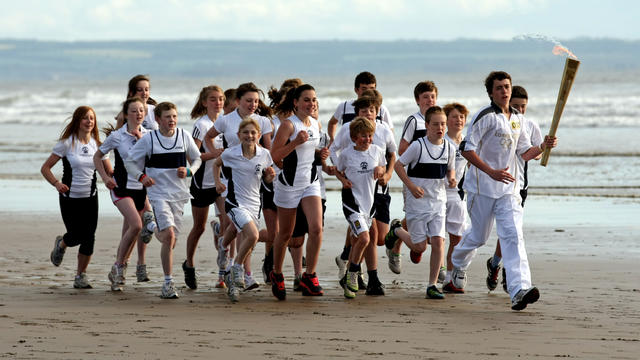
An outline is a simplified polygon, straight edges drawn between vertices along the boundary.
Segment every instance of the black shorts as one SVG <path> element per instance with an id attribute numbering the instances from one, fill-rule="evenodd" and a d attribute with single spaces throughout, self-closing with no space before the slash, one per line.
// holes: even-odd
<path id="1" fill-rule="evenodd" d="M 308 233 L 308 222 L 301 205 L 299 204 L 297 208 L 296 215 L 296 221 L 293 232 L 292 237 L 299 237 L 303 236 Z M 322 224 L 324 228 L 324 217 L 326 209 L 326 200 L 322 198 Z"/>
<path id="2" fill-rule="evenodd" d="M 375 215 L 373 216 L 376 220 L 385 224 L 389 224 L 390 218 L 390 210 L 389 210 L 391 198 L 390 194 L 385 194 L 375 193 L 374 198 L 374 202 L 373 206 L 375 210 Z"/>
<path id="3" fill-rule="evenodd" d="M 191 200 L 191 205 L 194 207 L 203 208 L 208 207 L 215 202 L 220 195 L 216 191 L 215 187 L 211 188 L 203 189 L 198 188 L 192 184 L 190 187 L 190 192 L 193 197 Z"/>
<path id="4" fill-rule="evenodd" d="M 119 198 L 123 198 L 128 197 L 133 200 L 137 211 L 142 211 L 145 207 L 146 195 L 147 197 L 146 189 L 135 190 L 131 189 L 122 189 L 117 187 L 112 190 L 115 195 Z"/>
<path id="5" fill-rule="evenodd" d="M 267 183 L 261 182 L 261 186 L 260 191 L 262 199 L 262 209 L 265 210 L 269 209 L 270 210 L 277 211 L 277 207 L 273 201 L 274 193 L 273 182 Z"/>

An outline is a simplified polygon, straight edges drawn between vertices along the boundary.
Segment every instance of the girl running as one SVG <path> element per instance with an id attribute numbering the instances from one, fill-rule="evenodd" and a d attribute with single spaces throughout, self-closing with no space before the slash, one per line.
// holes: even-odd
<path id="1" fill-rule="evenodd" d="M 270 276 L 273 294 L 280 300 L 286 299 L 286 292 L 282 270 L 287 245 L 291 239 L 296 217 L 296 209 L 300 203 L 308 220 L 309 234 L 306 248 L 307 260 L 307 268 L 300 281 L 304 296 L 321 296 L 323 292 L 315 272 L 322 239 L 322 209 L 317 169 L 314 163 L 317 153 L 320 159 L 325 160 L 329 153 L 328 149 L 316 150 L 320 137 L 319 124 L 312 116 L 317 106 L 317 100 L 315 90 L 311 85 L 305 84 L 296 88 L 292 96 L 285 99 L 283 109 L 294 112 L 288 119 L 281 119 L 271 155 L 275 164 L 279 165 L 282 170 L 274 186 L 274 201 L 278 208 L 279 231 L 274 241 L 274 268 Z"/>
<path id="2" fill-rule="evenodd" d="M 44 178 L 58 190 L 61 214 L 67 231 L 63 236 L 57 236 L 50 257 L 52 264 L 58 267 L 61 263 L 67 247 L 74 247 L 79 245 L 77 270 L 73 287 L 80 289 L 88 289 L 92 288 L 87 278 L 86 271 L 93 253 L 98 217 L 98 199 L 96 185 L 95 167 L 93 161 L 93 157 L 100 143 L 99 135 L 96 125 L 96 118 L 95 111 L 89 106 L 80 106 L 74 112 L 70 122 L 64 129 L 50 156 L 42 165 L 41 172 Z M 63 162 L 63 175 L 61 181 L 56 178 L 51 169 L 61 158 Z M 108 159 L 104 158 L 101 165 L 111 173 L 111 166 Z"/>
<path id="3" fill-rule="evenodd" d="M 130 98 L 125 101 L 122 109 L 126 122 L 123 126 L 116 130 L 110 128 L 104 129 L 107 136 L 104 142 L 96 152 L 93 158 L 94 164 L 106 187 L 110 190 L 112 201 L 123 216 L 122 237 L 117 250 L 116 259 L 108 275 L 112 291 L 122 291 L 125 281 L 127 263 L 143 227 L 151 223 L 154 217 L 144 216 L 144 212 L 146 201 L 146 191 L 141 183 L 135 178 L 129 175 L 124 167 L 124 161 L 128 156 L 130 150 L 142 136 L 148 132 L 141 124 L 144 118 L 145 104 L 141 98 Z M 115 168 L 113 174 L 107 173 L 100 160 L 113 149 L 115 157 Z M 144 267 L 145 276 L 137 281 L 148 281 L 146 274 L 146 264 L 138 262 L 137 273 Z M 142 256 L 139 252 L 139 258 L 144 258 L 144 250 Z"/>
<path id="4" fill-rule="evenodd" d="M 192 136 L 201 153 L 203 164 L 194 175 L 191 181 L 190 192 L 193 197 L 191 204 L 193 220 L 193 226 L 187 238 L 186 253 L 186 259 L 182 265 L 186 285 L 192 289 L 197 289 L 197 281 L 194 262 L 194 256 L 200 237 L 205 231 L 210 205 L 217 201 L 218 209 L 224 209 L 223 199 L 218 200 L 219 195 L 216 191 L 213 173 L 213 162 L 215 158 L 219 157 L 223 150 L 221 136 L 217 137 L 214 142 L 214 149 L 209 149 L 203 141 L 206 134 L 213 125 L 221 112 L 225 101 L 224 93 L 218 85 L 203 87 L 191 112 L 192 119 L 197 119 L 193 127 Z"/>

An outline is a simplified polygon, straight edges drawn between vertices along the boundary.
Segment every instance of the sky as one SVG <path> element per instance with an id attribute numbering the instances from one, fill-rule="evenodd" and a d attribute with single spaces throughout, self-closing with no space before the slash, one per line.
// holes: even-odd
<path id="1" fill-rule="evenodd" d="M 453 40 L 461 38 L 474 39 L 507 40 L 522 34 L 540 34 L 558 39 L 571 39 L 580 37 L 640 40 L 640 26 L 635 17 L 640 13 L 640 1 L 626 0 L 612 2 L 597 0 L 314 0 L 63 0 L 56 1 L 42 0 L 0 0 L 0 39 L 26 39 L 68 41 L 91 40 L 158 40 L 191 39 L 285 41 L 308 40 Z"/>

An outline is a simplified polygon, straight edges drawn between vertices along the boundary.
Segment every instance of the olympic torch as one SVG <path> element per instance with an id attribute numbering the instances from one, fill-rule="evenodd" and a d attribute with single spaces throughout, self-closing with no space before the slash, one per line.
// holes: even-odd
<path id="1" fill-rule="evenodd" d="M 551 136 L 555 136 L 564 107 L 566 103 L 580 63 L 577 59 L 567 57 L 566 60 L 557 100 L 551 124 L 548 135 Z M 550 155 L 551 148 L 546 148 L 543 152 L 540 164 L 543 166 L 547 165 Z M 567 49 L 559 49 L 559 51 L 564 51 Z M 554 53 L 556 53 L 556 49 L 554 47 Z"/>

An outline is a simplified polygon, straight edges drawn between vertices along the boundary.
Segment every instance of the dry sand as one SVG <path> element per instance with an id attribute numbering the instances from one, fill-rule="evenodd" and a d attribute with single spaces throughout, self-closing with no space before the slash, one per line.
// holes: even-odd
<path id="1" fill-rule="evenodd" d="M 144 284 L 135 283 L 131 269 L 125 293 L 110 293 L 106 275 L 114 258 L 121 219 L 115 216 L 100 219 L 95 253 L 87 273 L 95 289 L 77 290 L 72 288 L 77 249 L 69 249 L 62 265 L 57 269 L 48 261 L 54 237 L 64 229 L 58 215 L 28 216 L 3 212 L 0 222 L 2 231 L 0 263 L 0 357 L 15 359 L 77 359 L 96 358 L 183 359 L 259 358 L 276 359 L 318 358 L 395 358 L 421 359 L 490 358 L 494 359 L 533 358 L 638 359 L 640 351 L 640 286 L 636 259 L 631 256 L 595 256 L 589 251 L 560 255 L 548 250 L 529 251 L 534 282 L 541 289 L 541 300 L 521 312 L 510 311 L 508 296 L 500 289 L 488 294 L 484 282 L 484 263 L 491 249 L 482 249 L 469 270 L 469 284 L 465 295 L 449 295 L 444 301 L 426 300 L 424 295 L 427 264 L 412 265 L 404 255 L 403 274 L 394 276 L 387 268 L 385 256 L 380 254 L 379 275 L 387 287 L 387 297 L 369 297 L 360 294 L 355 300 L 345 300 L 337 283 L 333 258 L 341 245 L 344 224 L 334 221 L 327 229 L 318 272 L 326 296 L 308 299 L 290 290 L 291 278 L 287 277 L 288 297 L 284 302 L 277 301 L 266 286 L 242 295 L 240 303 L 230 304 L 223 290 L 213 288 L 215 277 L 215 254 L 208 229 L 201 241 L 196 258 L 201 284 L 195 292 L 184 287 L 180 265 L 184 257 L 185 234 L 180 236 L 175 258 L 176 282 L 181 288 L 179 300 L 160 300 L 161 273 L 158 242 L 154 239 L 148 250 L 147 261 L 152 281 Z M 526 229 L 528 242 L 539 240 L 550 242 L 588 238 L 593 243 L 612 236 L 609 228 L 576 228 L 557 233 L 552 229 Z M 260 244 L 254 256 L 254 273 L 259 274 L 263 252 Z M 286 272 L 292 274 L 288 258 Z"/>

